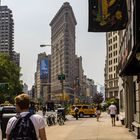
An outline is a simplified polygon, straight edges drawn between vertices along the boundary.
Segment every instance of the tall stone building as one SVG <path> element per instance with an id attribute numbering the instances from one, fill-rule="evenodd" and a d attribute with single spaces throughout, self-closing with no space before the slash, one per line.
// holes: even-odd
<path id="1" fill-rule="evenodd" d="M 81 56 L 79 57 L 78 58 L 76 54 L 75 65 L 75 76 L 76 76 L 74 80 L 74 87 L 75 93 L 78 98 L 80 98 L 80 95 L 81 97 L 84 93 L 83 84 L 83 80 L 84 72 L 82 64 L 82 57 Z"/>
<path id="2" fill-rule="evenodd" d="M 17 64 L 15 65 L 20 66 L 20 53 L 18 53 L 14 51 L 13 52 L 13 61 Z"/>
<path id="3" fill-rule="evenodd" d="M 51 77 L 51 69 L 50 71 L 51 65 L 51 57 L 50 55 L 46 55 L 45 51 L 44 53 L 42 53 L 38 54 L 37 67 L 35 75 L 35 99 L 41 101 L 43 103 L 44 103 L 49 100 L 50 100 L 51 93 L 50 89 Z"/>
<path id="4" fill-rule="evenodd" d="M 14 49 L 14 22 L 13 17 L 12 10 L 11 10 L 6 6 L 0 6 L 0 52 L 4 53 L 8 53 L 6 54 L 10 55 L 12 61 L 13 60 L 17 65 L 18 66 L 20 66 L 20 54 L 15 52 Z"/>
<path id="5" fill-rule="evenodd" d="M 11 57 L 12 59 L 14 44 L 14 25 L 12 11 L 6 6 L 0 6 L 0 52 L 8 53 Z"/>
<path id="6" fill-rule="evenodd" d="M 110 32 L 106 34 L 106 53 L 105 70 L 105 96 L 106 98 L 110 98 L 114 97 L 117 98 L 119 97 L 118 92 L 119 91 L 118 82 L 119 77 L 117 73 L 118 60 L 119 50 L 119 32 L 117 31 L 113 32 Z"/>
<path id="7" fill-rule="evenodd" d="M 93 103 L 93 97 L 97 92 L 97 86 L 95 84 L 94 80 L 92 79 L 87 78 L 86 81 L 86 91 L 85 96 L 85 100 L 88 104 L 88 102 Z"/>
<path id="8" fill-rule="evenodd" d="M 52 48 L 51 53 L 52 51 L 51 62 L 51 85 L 52 83 L 51 90 L 52 94 L 58 95 L 58 99 L 62 92 L 62 85 L 60 81 L 58 79 L 58 75 L 63 74 L 65 74 L 65 78 L 64 85 L 67 87 L 71 87 L 71 91 L 69 92 L 73 92 L 72 89 L 74 80 L 76 76 L 75 75 L 75 66 L 74 68 L 75 62 L 75 27 L 77 23 L 73 12 L 72 8 L 68 2 L 65 2 L 59 10 L 52 20 L 50 24 L 51 28 L 51 40 Z"/>
<path id="9" fill-rule="evenodd" d="M 139 16 L 140 2 L 139 0 L 127 0 L 128 7 L 128 11 L 129 19 L 127 28 L 123 31 L 120 32 L 120 44 L 119 63 L 118 68 L 119 70 L 119 74 L 121 77 L 123 81 L 122 83 L 124 90 L 123 95 L 125 98 L 125 125 L 128 129 L 136 134 L 137 138 L 140 139 L 140 29 L 140 20 Z"/>

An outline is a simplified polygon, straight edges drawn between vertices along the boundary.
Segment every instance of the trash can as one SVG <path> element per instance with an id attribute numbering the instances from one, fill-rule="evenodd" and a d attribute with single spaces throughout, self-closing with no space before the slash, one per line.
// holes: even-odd
<path id="1" fill-rule="evenodd" d="M 8 121 L 11 117 L 16 116 L 16 110 L 14 106 L 5 106 L 0 109 L 1 110 L 0 113 L 0 118 L 1 126 L 2 136 L 2 140 L 5 138 L 6 138 L 6 133 L 5 135 L 6 128 Z"/>
<path id="2" fill-rule="evenodd" d="M 57 110 L 57 114 L 62 114 L 62 115 L 64 119 L 65 121 L 66 119 L 65 114 L 66 116 L 65 109 L 66 108 L 58 108 Z"/>

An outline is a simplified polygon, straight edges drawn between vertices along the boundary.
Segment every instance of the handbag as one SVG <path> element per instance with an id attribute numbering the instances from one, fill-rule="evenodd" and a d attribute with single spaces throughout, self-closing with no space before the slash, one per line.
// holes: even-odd
<path id="1" fill-rule="evenodd" d="M 117 114 L 116 119 L 116 121 L 119 121 L 119 118 Z"/>

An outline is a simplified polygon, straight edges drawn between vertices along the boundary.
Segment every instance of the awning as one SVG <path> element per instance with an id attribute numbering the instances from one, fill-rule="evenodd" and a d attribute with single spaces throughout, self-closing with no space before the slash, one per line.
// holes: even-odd
<path id="1" fill-rule="evenodd" d="M 121 70 L 118 71 L 120 71 L 119 74 L 121 76 L 132 76 L 140 74 L 140 60 L 137 59 L 136 56 L 137 53 L 140 53 L 140 43 L 138 43 L 134 48 L 130 56 L 125 65 Z"/>

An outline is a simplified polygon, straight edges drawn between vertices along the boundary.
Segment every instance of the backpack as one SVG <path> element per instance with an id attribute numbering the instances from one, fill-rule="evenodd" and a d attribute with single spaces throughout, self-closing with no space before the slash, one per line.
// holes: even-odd
<path id="1" fill-rule="evenodd" d="M 33 124 L 31 120 L 30 121 L 30 116 L 33 114 L 29 113 L 26 115 L 27 116 L 17 118 L 17 119 L 13 127 L 9 136 L 11 138 L 8 140 L 37 140 L 36 132 Z"/>

